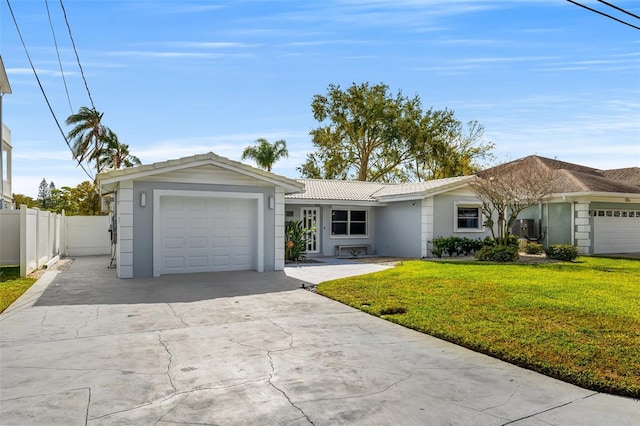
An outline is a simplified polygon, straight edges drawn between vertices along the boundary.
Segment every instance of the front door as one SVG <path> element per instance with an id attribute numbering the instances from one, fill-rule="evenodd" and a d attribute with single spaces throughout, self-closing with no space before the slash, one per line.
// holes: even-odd
<path id="1" fill-rule="evenodd" d="M 306 251 L 311 254 L 319 252 L 318 235 L 318 208 L 302 208 L 302 219 L 304 228 L 309 229 Z"/>

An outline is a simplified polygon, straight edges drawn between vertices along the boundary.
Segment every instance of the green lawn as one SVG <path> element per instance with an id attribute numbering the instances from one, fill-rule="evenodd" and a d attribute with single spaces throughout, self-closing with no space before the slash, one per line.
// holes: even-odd
<path id="1" fill-rule="evenodd" d="M 410 261 L 391 269 L 374 274 L 326 282 L 318 286 L 319 293 L 377 316 L 504 360 L 589 389 L 640 398 L 640 261 L 602 258 L 581 257 L 574 263 L 518 264 L 500 264 Z"/>
<path id="2" fill-rule="evenodd" d="M 5 310 L 31 286 L 36 280 L 32 278 L 20 278 L 20 269 L 18 266 L 10 267 L 4 266 L 0 268 L 0 314 Z"/>

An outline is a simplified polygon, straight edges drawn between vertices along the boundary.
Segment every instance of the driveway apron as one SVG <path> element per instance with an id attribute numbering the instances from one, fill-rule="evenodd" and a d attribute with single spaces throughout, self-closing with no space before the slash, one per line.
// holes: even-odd
<path id="1" fill-rule="evenodd" d="M 303 281 L 280 273 L 234 272 L 164 276 L 154 279 L 118 280 L 105 257 L 76 258 L 68 271 L 46 273 L 26 294 L 0 316 L 0 425 L 100 425 L 117 424 L 286 425 L 377 424 L 546 425 L 550 424 L 637 425 L 640 420 L 640 401 L 582 389 L 389 323 L 300 288 Z M 290 274 L 304 277 L 302 267 Z M 320 274 L 309 269 L 310 278 Z M 325 276 L 336 275 L 327 268 Z"/>

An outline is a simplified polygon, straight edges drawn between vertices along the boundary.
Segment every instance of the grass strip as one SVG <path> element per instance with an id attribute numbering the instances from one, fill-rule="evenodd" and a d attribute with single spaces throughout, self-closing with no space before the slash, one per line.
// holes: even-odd
<path id="1" fill-rule="evenodd" d="M 20 277 L 20 268 L 17 266 L 2 266 L 0 269 L 0 313 L 2 313 L 29 288 L 36 282 L 36 279 L 27 277 L 23 278 Z"/>

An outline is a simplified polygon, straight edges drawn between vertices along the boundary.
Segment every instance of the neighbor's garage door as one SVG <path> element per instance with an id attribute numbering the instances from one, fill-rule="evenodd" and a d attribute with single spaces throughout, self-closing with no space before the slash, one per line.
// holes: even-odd
<path id="1" fill-rule="evenodd" d="M 165 196 L 160 198 L 160 235 L 159 274 L 239 270 L 247 270 L 256 269 L 256 233 L 257 209 L 255 200 L 244 199 Z"/>
<path id="2" fill-rule="evenodd" d="M 630 210 L 624 210 L 606 209 L 606 210 L 594 210 L 594 254 L 621 253 L 625 253 L 640 252 L 640 211 Z"/>

